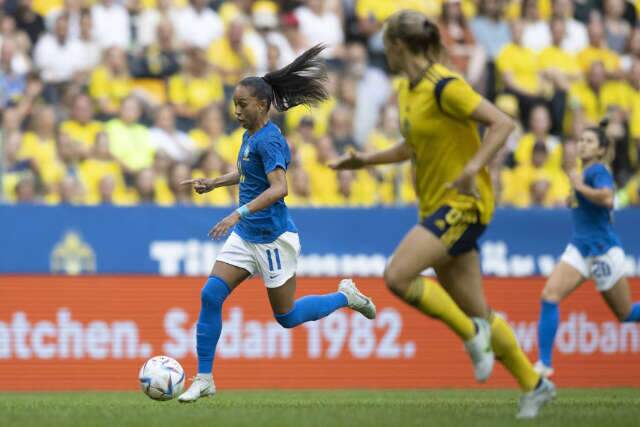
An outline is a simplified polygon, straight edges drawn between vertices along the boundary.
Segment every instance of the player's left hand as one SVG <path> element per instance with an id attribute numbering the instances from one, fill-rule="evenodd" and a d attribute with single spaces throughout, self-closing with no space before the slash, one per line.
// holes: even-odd
<path id="1" fill-rule="evenodd" d="M 212 239 L 216 240 L 226 235 L 233 226 L 240 221 L 240 215 L 235 211 L 229 215 L 219 222 L 210 230 L 208 234 Z"/>
<path id="2" fill-rule="evenodd" d="M 470 196 L 479 199 L 480 195 L 477 188 L 475 180 L 476 176 L 475 174 L 468 173 L 463 171 L 463 172 L 457 179 L 445 185 L 447 189 L 455 189 L 461 194 Z"/>

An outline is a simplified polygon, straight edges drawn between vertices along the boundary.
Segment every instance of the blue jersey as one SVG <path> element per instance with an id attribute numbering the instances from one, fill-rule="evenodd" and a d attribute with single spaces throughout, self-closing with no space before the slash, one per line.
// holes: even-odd
<path id="1" fill-rule="evenodd" d="M 291 154 L 287 143 L 279 128 L 270 121 L 251 136 L 247 130 L 243 135 L 243 141 L 237 159 L 237 165 L 240 176 L 239 195 L 239 205 L 247 204 L 269 188 L 268 174 L 277 168 L 281 168 L 286 171 L 291 158 Z M 250 214 L 244 218 L 235 226 L 234 231 L 244 240 L 254 243 L 269 243 L 274 241 L 283 233 L 288 231 L 297 232 L 283 199 L 282 198 L 267 208 Z"/>
<path id="2" fill-rule="evenodd" d="M 588 200 L 579 192 L 575 192 L 577 204 L 572 210 L 574 232 L 571 242 L 584 257 L 601 255 L 607 252 L 610 248 L 622 245 L 613 229 L 610 209 L 603 206 L 598 205 Z M 585 184 L 593 188 L 607 188 L 614 189 L 614 182 L 612 176 L 606 167 L 600 163 L 596 163 L 587 168 L 583 173 L 583 179 Z"/>

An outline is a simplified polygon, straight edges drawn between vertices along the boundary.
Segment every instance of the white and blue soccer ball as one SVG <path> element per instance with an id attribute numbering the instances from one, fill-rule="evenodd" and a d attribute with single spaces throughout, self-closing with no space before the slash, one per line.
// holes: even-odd
<path id="1" fill-rule="evenodd" d="M 184 388 L 185 378 L 185 374 L 181 365 L 173 358 L 166 356 L 155 356 L 144 363 L 139 373 L 139 382 L 141 389 L 146 395 L 152 399 L 162 401 L 170 400 L 181 394 Z"/>

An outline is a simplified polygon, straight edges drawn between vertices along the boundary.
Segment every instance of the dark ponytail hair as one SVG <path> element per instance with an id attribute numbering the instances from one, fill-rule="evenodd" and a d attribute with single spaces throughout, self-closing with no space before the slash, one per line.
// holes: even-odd
<path id="1" fill-rule="evenodd" d="M 426 58 L 432 62 L 439 62 L 443 63 L 447 61 L 446 51 L 442 42 L 440 32 L 437 25 L 426 16 L 419 12 L 411 10 L 403 10 L 396 13 L 387 19 L 385 26 L 385 37 L 394 40 L 402 40 L 413 54 L 423 54 Z"/>
<path id="2" fill-rule="evenodd" d="M 606 129 L 609 124 L 609 118 L 605 116 L 599 123 L 597 127 L 590 127 L 585 130 L 593 132 L 597 136 L 598 140 L 599 147 L 607 149 L 609 148 L 610 142 L 609 138 L 606 133 Z"/>
<path id="3" fill-rule="evenodd" d="M 325 86 L 328 77 L 325 62 L 317 56 L 325 49 L 325 45 L 319 44 L 309 49 L 296 58 L 292 63 L 278 70 L 266 74 L 262 77 L 248 77 L 241 80 L 238 84 L 253 89 L 253 95 L 260 100 L 267 101 L 267 111 L 272 103 L 278 111 L 282 112 L 298 105 L 315 105 L 329 98 L 329 94 Z"/>
<path id="4" fill-rule="evenodd" d="M 605 150 L 603 156 L 601 157 L 601 161 L 607 164 L 613 162 L 615 155 L 615 151 L 613 148 L 612 142 L 608 135 L 607 136 L 606 130 L 609 124 L 609 118 L 605 116 L 599 123 L 597 127 L 591 127 L 584 129 L 594 133 L 598 140 L 598 145 Z"/>

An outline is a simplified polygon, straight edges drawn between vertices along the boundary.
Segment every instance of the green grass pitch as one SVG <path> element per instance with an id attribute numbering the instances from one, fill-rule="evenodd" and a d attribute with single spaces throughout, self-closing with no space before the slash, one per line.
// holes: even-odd
<path id="1" fill-rule="evenodd" d="M 114 427 L 187 426 L 246 427 L 366 426 L 488 426 L 493 427 L 523 425 L 599 427 L 640 426 L 640 389 L 566 389 L 559 391 L 558 399 L 545 408 L 540 418 L 533 421 L 518 421 L 514 419 L 518 396 L 516 391 L 499 390 L 479 391 L 450 390 L 402 391 L 221 391 L 218 396 L 186 405 L 180 404 L 176 401 L 156 402 L 149 399 L 140 392 L 102 393 L 89 392 L 73 393 L 0 393 L 0 425 L 5 427 L 104 426 Z"/>

